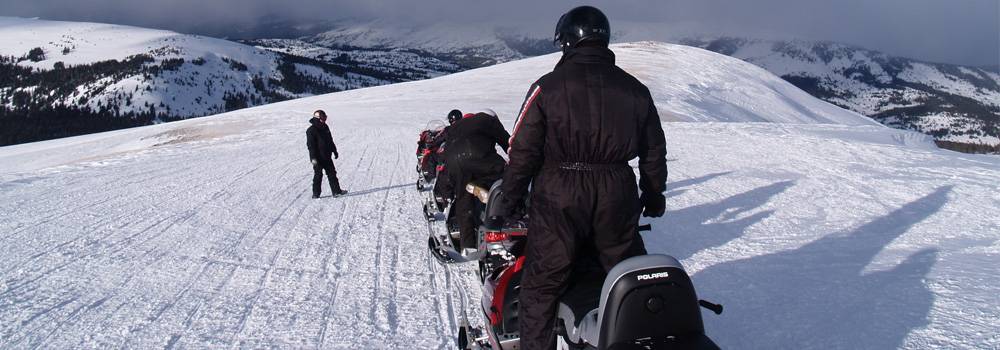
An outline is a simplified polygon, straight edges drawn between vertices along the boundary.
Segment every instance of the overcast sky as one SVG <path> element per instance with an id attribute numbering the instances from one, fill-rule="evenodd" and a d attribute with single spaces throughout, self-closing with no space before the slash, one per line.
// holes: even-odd
<path id="1" fill-rule="evenodd" d="M 614 20 L 695 23 L 711 33 L 748 34 L 762 36 L 777 34 L 802 38 L 838 41 L 923 60 L 974 65 L 1000 65 L 1000 0 L 620 0 L 588 2 L 599 7 L 609 15 L 614 30 Z M 51 19 L 99 21 L 192 32 L 205 28 L 223 28 L 227 26 L 245 26 L 265 16 L 293 20 L 307 20 L 357 18 L 385 18 L 411 22 L 504 20 L 555 21 L 559 15 L 580 2 L 531 0 L 354 0 L 0 0 L 0 15 L 36 17 Z"/>

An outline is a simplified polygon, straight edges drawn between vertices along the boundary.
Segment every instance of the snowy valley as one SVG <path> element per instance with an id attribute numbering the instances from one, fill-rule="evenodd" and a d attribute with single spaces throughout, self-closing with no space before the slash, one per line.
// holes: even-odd
<path id="1" fill-rule="evenodd" d="M 0 348 L 214 348 L 453 349 L 458 314 L 476 318 L 477 289 L 474 264 L 443 267 L 425 249 L 429 226 L 420 211 L 421 195 L 415 190 L 414 149 L 419 130 L 451 109 L 496 109 L 508 130 L 530 84 L 553 67 L 559 56 L 545 55 L 425 80 L 314 96 L 195 119 L 0 148 Z M 1000 286 L 995 273 L 1000 261 L 1000 158 L 939 150 L 928 135 L 881 126 L 871 119 L 810 96 L 778 76 L 743 61 L 697 48 L 653 42 L 614 44 L 618 64 L 649 86 L 665 123 L 669 170 L 666 217 L 649 220 L 654 230 L 643 235 L 650 252 L 672 254 L 683 262 L 701 296 L 726 305 L 723 315 L 704 314 L 708 334 L 725 349 L 776 349 L 995 348 L 1000 346 Z M 303 132 L 314 109 L 326 109 L 341 156 L 336 163 L 348 197 L 309 199 L 310 168 Z"/>

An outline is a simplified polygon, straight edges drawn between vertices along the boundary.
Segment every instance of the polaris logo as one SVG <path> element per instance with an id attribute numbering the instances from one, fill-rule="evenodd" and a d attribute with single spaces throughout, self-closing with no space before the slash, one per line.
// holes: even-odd
<path id="1" fill-rule="evenodd" d="M 640 281 L 656 279 L 665 278 L 669 277 L 669 276 L 668 272 L 659 272 L 657 273 L 645 274 L 637 276 L 637 280 Z"/>

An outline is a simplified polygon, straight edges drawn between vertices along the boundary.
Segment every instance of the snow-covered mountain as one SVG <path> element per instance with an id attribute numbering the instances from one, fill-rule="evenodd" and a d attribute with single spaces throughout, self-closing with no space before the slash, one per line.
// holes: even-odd
<path id="1" fill-rule="evenodd" d="M 358 70 L 367 70 L 379 75 L 387 76 L 395 82 L 427 79 L 464 70 L 468 68 L 430 54 L 408 50 L 394 50 L 378 48 L 369 48 L 320 45 L 299 39 L 257 39 L 255 40 L 243 40 L 244 43 L 263 49 L 299 57 L 305 57 L 326 63 L 348 66 Z"/>
<path id="2" fill-rule="evenodd" d="M 534 41 L 539 37 L 535 35 L 537 26 L 527 23 L 506 23 L 502 25 L 489 23 L 474 24 L 446 21 L 421 25 L 409 25 L 393 21 L 378 20 L 369 22 L 342 22 L 334 29 L 308 38 L 310 42 L 329 47 L 339 46 L 386 49 L 397 49 L 402 48 L 451 57 L 465 62 L 470 65 L 482 66 L 519 59 L 528 56 L 552 52 L 554 47 L 548 42 L 540 51 Z M 523 42 L 532 43 L 525 46 Z"/>
<path id="3" fill-rule="evenodd" d="M 891 56 L 878 52 L 836 43 L 793 40 L 785 41 L 720 38 L 708 40 L 684 40 L 683 43 L 704 48 L 748 61 L 780 76 L 813 95 L 843 107 L 871 117 L 889 126 L 923 132 L 945 141 L 1000 145 L 1000 74 L 981 68 L 924 62 Z"/>
<path id="4" fill-rule="evenodd" d="M 990 145 L 1000 148 L 1000 74 L 982 68 L 923 62 L 842 44 L 796 40 L 772 40 L 746 39 L 700 34 L 691 29 L 658 23 L 614 22 L 613 40 L 617 42 L 652 40 L 680 43 L 704 48 L 748 61 L 786 79 L 814 96 L 870 117 L 892 127 L 919 131 L 933 136 L 939 140 Z M 408 55 L 452 63 L 455 69 L 466 69 L 553 52 L 549 35 L 552 31 L 548 23 L 485 23 L 465 24 L 448 22 L 419 26 L 407 26 L 385 21 L 336 23 L 334 30 L 297 40 L 315 46 L 351 50 L 375 51 L 386 53 L 404 52 Z M 409 58 L 399 57 L 394 62 L 406 62 Z M 451 66 L 440 69 L 447 72 Z"/>
<path id="5" fill-rule="evenodd" d="M 547 23 L 466 24 L 446 22 L 429 25 L 408 25 L 386 21 L 324 23 L 334 29 L 298 39 L 255 39 L 240 43 L 163 31 L 112 25 L 0 18 L 0 67 L 7 73 L 0 75 L 0 124 L 4 144 L 59 137 L 203 115 L 320 93 L 424 79 L 552 52 Z M 817 97 L 898 128 L 921 131 L 940 140 L 991 145 L 993 150 L 1000 148 L 1000 74 L 979 68 L 927 63 L 834 43 L 708 37 L 661 24 L 616 22 L 615 41 L 660 40 L 685 43 L 736 57 L 763 67 Z"/>
<path id="6" fill-rule="evenodd" d="M 414 141 L 429 119 L 442 118 L 452 107 L 471 112 L 486 106 L 497 110 L 508 129 L 530 83 L 550 69 L 559 57 L 548 55 L 426 80 L 304 98 L 197 119 L 0 148 L 0 342 L 0 348 L 225 348 L 452 349 L 461 314 L 479 323 L 475 265 L 440 266 L 426 251 L 427 232 L 441 227 L 426 224 L 421 213 L 421 195 L 414 189 Z M 922 134 L 872 125 L 868 119 L 809 96 L 778 77 L 742 61 L 692 47 L 653 43 L 614 45 L 619 64 L 651 87 L 661 114 L 677 121 L 664 123 L 669 154 L 668 211 L 643 238 L 651 252 L 674 254 L 686 265 L 701 297 L 725 304 L 723 315 L 704 314 L 708 334 L 725 349 L 994 348 L 1000 345 L 1000 287 L 995 270 L 1000 263 L 999 200 L 1000 159 L 939 150 Z M 340 153 L 336 169 L 350 196 L 309 199 L 311 170 L 302 134 L 312 109 L 326 108 Z"/>
<path id="7" fill-rule="evenodd" d="M 246 42 L 262 48 L 319 58 L 318 53 L 330 58 L 345 54 L 355 61 L 367 63 L 366 59 L 375 59 L 374 66 L 401 69 L 432 67 L 433 71 L 426 77 L 432 77 L 436 73 L 451 73 L 554 52 L 554 48 L 549 41 L 539 39 L 537 33 L 547 33 L 548 29 L 542 30 L 537 22 L 495 24 L 485 23 L 474 25 L 444 21 L 432 24 L 408 24 L 384 20 L 369 21 L 343 21 L 327 23 L 332 29 L 315 35 L 306 36 L 298 39 L 250 40 Z"/>
<path id="8" fill-rule="evenodd" d="M 316 94 L 384 84 L 402 80 L 394 75 L 358 69 L 350 65 L 329 63 L 264 50 L 226 40 L 118 25 L 0 17 L 0 111 L 5 144 L 76 134 L 91 129 L 75 130 L 81 124 L 101 131 L 101 123 L 108 123 L 107 128 L 208 115 L 245 107 Z"/>

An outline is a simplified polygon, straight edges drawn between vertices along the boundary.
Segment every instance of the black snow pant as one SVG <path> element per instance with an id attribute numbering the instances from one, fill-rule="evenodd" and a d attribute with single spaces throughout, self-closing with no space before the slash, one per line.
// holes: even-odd
<path id="1" fill-rule="evenodd" d="M 478 238 L 476 232 L 476 224 L 475 215 L 478 204 L 477 203 L 478 199 L 474 196 L 466 191 L 462 190 L 457 193 L 454 204 L 454 209 L 455 219 L 459 227 L 460 237 L 459 248 L 477 248 L 478 242 Z"/>
<path id="2" fill-rule="evenodd" d="M 527 350 L 551 349 L 555 347 L 554 325 L 557 302 L 568 286 L 575 262 L 585 259 L 597 260 L 606 272 L 622 260 L 647 253 L 637 229 L 641 207 L 634 172 L 626 164 L 611 167 L 585 170 L 545 167 L 533 181 L 530 201 L 527 250 L 520 295 L 520 320 L 521 348 Z M 596 256 L 577 256 L 588 251 L 597 252 Z"/>
<path id="3" fill-rule="evenodd" d="M 455 196 L 454 203 L 454 219 L 459 227 L 460 237 L 460 247 L 465 248 L 478 248 L 477 224 L 476 217 L 480 206 L 479 199 L 466 190 L 466 185 L 472 183 L 487 189 L 497 180 L 501 178 L 505 164 L 498 156 L 497 159 L 462 160 L 448 165 L 449 181 Z"/>
<path id="4" fill-rule="evenodd" d="M 336 193 L 341 190 L 335 167 L 332 161 L 328 162 L 324 162 L 320 161 L 313 165 L 314 173 L 312 188 L 313 195 L 318 197 L 321 193 L 321 184 L 323 176 L 323 172 L 325 169 L 327 176 L 332 193 Z"/>

